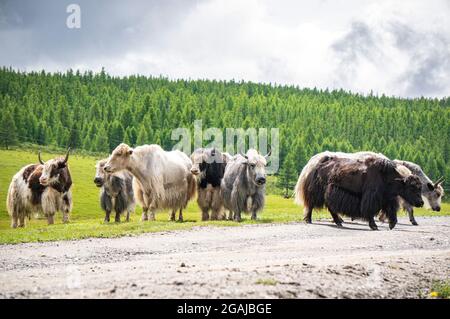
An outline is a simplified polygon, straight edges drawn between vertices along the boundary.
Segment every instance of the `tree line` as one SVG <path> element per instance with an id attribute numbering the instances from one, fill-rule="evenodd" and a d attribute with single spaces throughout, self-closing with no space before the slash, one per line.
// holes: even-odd
<path id="1" fill-rule="evenodd" d="M 278 175 L 278 184 L 288 193 L 292 188 L 300 171 L 312 155 L 325 150 L 349 152 L 367 150 L 384 153 L 387 157 L 408 160 L 419 164 L 433 180 L 444 174 L 447 186 L 450 179 L 450 98 L 435 99 L 425 98 L 408 99 L 395 97 L 357 94 L 340 90 L 320 90 L 273 84 L 260 84 L 249 82 L 205 80 L 172 80 L 162 77 L 150 77 L 135 75 L 124 77 L 109 76 L 103 69 L 100 73 L 74 71 L 70 70 L 64 73 L 22 72 L 3 66 L 0 70 L 0 136 L 2 145 L 7 148 L 24 142 L 61 147 L 68 146 L 93 152 L 108 153 L 121 141 L 133 146 L 151 143 L 159 144 L 169 150 L 176 142 L 171 139 L 172 129 L 179 127 L 193 128 L 194 120 L 203 120 L 203 127 L 232 128 L 280 128 L 280 169 Z"/>

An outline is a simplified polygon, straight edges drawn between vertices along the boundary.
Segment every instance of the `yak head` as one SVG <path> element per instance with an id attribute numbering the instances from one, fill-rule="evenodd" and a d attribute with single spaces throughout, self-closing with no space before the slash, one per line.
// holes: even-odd
<path id="1" fill-rule="evenodd" d="M 426 184 L 422 186 L 422 197 L 424 201 L 427 208 L 431 208 L 433 211 L 437 211 L 439 212 L 441 208 L 441 200 L 444 194 L 444 191 L 442 185 L 442 184 L 445 178 L 441 177 L 434 183 L 427 182 Z"/>
<path id="2" fill-rule="evenodd" d="M 104 183 L 108 173 L 106 173 L 104 169 L 105 165 L 106 164 L 108 159 L 102 159 L 96 163 L 96 172 L 94 180 L 95 185 L 98 187 L 102 187 Z"/>
<path id="3" fill-rule="evenodd" d="M 417 175 L 412 174 L 405 177 L 397 178 L 396 181 L 400 184 L 399 191 L 399 195 L 409 203 L 416 207 L 421 207 L 424 205 L 424 201 L 422 199 L 422 183 Z"/>
<path id="4" fill-rule="evenodd" d="M 104 171 L 108 173 L 113 173 L 125 169 L 129 166 L 130 159 L 133 153 L 133 149 L 126 144 L 122 143 L 116 147 L 113 151 L 111 155 L 104 166 Z"/>
<path id="5" fill-rule="evenodd" d="M 41 151 L 38 152 L 38 158 L 39 162 L 43 167 L 42 173 L 39 179 L 39 183 L 44 186 L 47 186 L 57 181 L 62 171 L 66 169 L 69 156 L 70 148 L 68 148 L 65 157 L 61 157 L 49 160 L 45 162 L 41 159 Z"/>
<path id="6" fill-rule="evenodd" d="M 257 186 L 263 186 L 266 182 L 266 173 L 265 168 L 267 164 L 267 158 L 270 156 L 271 152 L 264 156 L 260 155 L 255 149 L 249 149 L 245 155 L 241 154 L 245 159 L 244 163 L 247 167 L 247 176 L 249 180 L 253 182 Z"/>
<path id="7" fill-rule="evenodd" d="M 190 172 L 194 175 L 201 175 L 201 177 L 205 177 L 207 175 L 217 175 L 217 177 L 222 178 L 224 172 L 224 168 L 227 162 L 228 158 L 227 156 L 219 151 L 215 148 L 206 149 L 200 148 L 192 153 L 191 158 L 193 164 Z"/>

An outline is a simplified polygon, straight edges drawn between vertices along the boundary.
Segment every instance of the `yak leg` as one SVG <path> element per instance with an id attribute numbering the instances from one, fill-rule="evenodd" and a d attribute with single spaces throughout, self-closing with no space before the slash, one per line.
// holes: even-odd
<path id="1" fill-rule="evenodd" d="M 202 212 L 202 221 L 206 221 L 209 220 L 209 208 L 205 207 L 203 207 L 201 208 Z"/>
<path id="2" fill-rule="evenodd" d="M 148 221 L 149 217 L 148 219 L 148 207 L 143 207 L 143 211 L 141 220 L 144 221 Z"/>
<path id="3" fill-rule="evenodd" d="M 304 218 L 303 218 L 306 223 L 311 224 L 312 222 L 312 208 L 308 207 L 305 207 L 304 210 Z"/>
<path id="4" fill-rule="evenodd" d="M 217 220 L 219 219 L 219 215 L 220 211 L 216 209 L 212 209 L 211 212 L 211 220 Z"/>
<path id="5" fill-rule="evenodd" d="M 395 216 L 390 217 L 389 226 L 390 229 L 392 230 L 395 226 L 397 223 L 397 216 L 393 215 Z"/>
<path id="6" fill-rule="evenodd" d="M 222 220 L 226 219 L 226 215 L 223 209 L 223 200 L 221 195 L 220 188 L 216 188 L 215 187 L 212 193 L 212 198 L 210 206 L 211 206 L 211 219 L 214 220 Z"/>
<path id="7" fill-rule="evenodd" d="M 384 223 L 385 222 L 387 217 L 386 218 L 386 213 L 383 211 L 381 211 L 379 215 L 379 221 Z"/>
<path id="8" fill-rule="evenodd" d="M 234 221 L 239 222 L 241 222 L 241 212 L 239 211 L 237 212 L 235 212 L 234 215 Z"/>
<path id="9" fill-rule="evenodd" d="M 116 212 L 115 218 L 115 222 L 118 223 L 120 223 L 120 217 L 121 213 L 120 212 Z"/>
<path id="10" fill-rule="evenodd" d="M 69 221 L 69 214 L 71 209 L 72 197 L 70 190 L 69 192 L 65 193 L 62 198 L 62 207 L 63 219 L 63 223 L 68 223 Z"/>
<path id="11" fill-rule="evenodd" d="M 257 220 L 257 214 L 255 210 L 253 210 L 251 216 L 251 220 Z"/>
<path id="12" fill-rule="evenodd" d="M 369 220 L 369 227 L 373 230 L 378 230 L 378 228 L 373 217 L 370 217 Z"/>
<path id="13" fill-rule="evenodd" d="M 156 220 L 155 215 L 155 210 L 151 210 L 150 213 L 149 220 L 154 221 Z"/>
<path id="14" fill-rule="evenodd" d="M 415 218 L 413 214 L 413 208 L 412 206 L 409 206 L 405 207 L 405 209 L 408 213 L 409 219 L 412 224 L 413 225 L 417 226 L 418 224 L 415 219 Z"/>
<path id="15" fill-rule="evenodd" d="M 68 223 L 69 221 L 69 211 L 65 210 L 63 210 L 63 223 Z"/>
<path id="16" fill-rule="evenodd" d="M 16 212 L 13 212 L 11 220 L 11 227 L 13 228 L 17 228 L 18 224 L 18 216 Z"/>
<path id="17" fill-rule="evenodd" d="M 54 224 L 54 214 L 56 213 L 52 212 L 50 213 L 48 213 L 47 216 L 48 225 L 50 225 Z"/>
<path id="18" fill-rule="evenodd" d="M 228 220 L 233 220 L 234 219 L 233 216 L 233 212 L 230 210 L 229 209 Z"/>
<path id="19" fill-rule="evenodd" d="M 126 222 L 129 222 L 130 214 L 130 210 L 128 209 L 127 208 Z"/>
<path id="20" fill-rule="evenodd" d="M 175 221 L 176 217 L 176 210 L 174 209 L 172 209 L 169 217 L 169 221 Z"/>
<path id="21" fill-rule="evenodd" d="M 18 227 L 25 227 L 25 214 L 20 214 L 19 218 L 19 222 Z"/>
<path id="22" fill-rule="evenodd" d="M 105 212 L 105 217 L 104 222 L 110 222 L 110 218 L 111 210 L 110 212 L 109 210 Z"/>
<path id="23" fill-rule="evenodd" d="M 333 219 L 333 220 L 337 226 L 342 227 L 342 223 L 343 221 L 341 217 L 336 213 L 330 210 L 330 213 Z"/>
<path id="24" fill-rule="evenodd" d="M 384 204 L 382 208 L 381 209 L 383 215 L 384 213 L 389 222 L 389 228 L 392 230 L 395 226 L 397 223 L 397 213 L 399 206 L 397 199 L 393 199 L 395 200 L 390 200 L 385 203 Z"/>
<path id="25" fill-rule="evenodd" d="M 183 222 L 183 218 L 182 209 L 181 207 L 179 211 L 179 216 L 178 220 L 179 222 Z"/>

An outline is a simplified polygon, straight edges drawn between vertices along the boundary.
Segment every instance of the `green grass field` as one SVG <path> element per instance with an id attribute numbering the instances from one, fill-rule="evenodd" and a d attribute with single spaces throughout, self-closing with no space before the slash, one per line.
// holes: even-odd
<path id="1" fill-rule="evenodd" d="M 141 208 L 137 207 L 136 212 L 131 217 L 131 222 L 117 224 L 113 222 L 108 224 L 103 222 L 104 214 L 99 207 L 99 190 L 93 182 L 96 158 L 92 157 L 72 155 L 69 161 L 73 182 L 73 198 L 74 206 L 71 216 L 71 222 L 63 225 L 59 214 L 54 225 L 48 226 L 45 219 L 32 219 L 24 229 L 10 229 L 10 219 L 6 210 L 6 193 L 12 177 L 20 168 L 27 164 L 37 162 L 37 156 L 36 152 L 9 150 L 0 150 L 0 157 L 0 225 L 0 244 L 57 240 L 67 240 L 94 237 L 111 237 L 131 235 L 147 232 L 167 231 L 185 229 L 200 226 L 234 226 L 242 224 L 259 223 L 279 223 L 301 221 L 302 208 L 295 205 L 291 199 L 285 199 L 280 196 L 272 195 L 267 196 L 265 209 L 259 216 L 259 221 L 250 221 L 248 215 L 244 215 L 244 221 L 240 224 L 228 221 L 219 221 L 201 222 L 199 210 L 195 201 L 191 201 L 184 215 L 185 222 L 168 222 L 168 213 L 162 211 L 157 214 L 155 222 L 140 222 Z M 443 204 L 441 212 L 436 213 L 422 209 L 417 209 L 415 214 L 419 216 L 424 215 L 450 215 L 450 204 Z M 330 218 L 329 214 L 325 211 L 313 213 L 315 218 Z M 56 154 L 43 153 L 43 160 L 51 158 Z"/>

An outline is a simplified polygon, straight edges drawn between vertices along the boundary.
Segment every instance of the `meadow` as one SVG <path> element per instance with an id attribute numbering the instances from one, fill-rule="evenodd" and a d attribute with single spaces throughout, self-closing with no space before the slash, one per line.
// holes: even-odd
<path id="1" fill-rule="evenodd" d="M 95 163 L 99 158 L 94 156 L 70 155 L 69 164 L 73 181 L 73 198 L 74 206 L 69 223 L 63 225 L 61 214 L 57 215 L 55 224 L 48 226 L 45 218 L 34 218 L 27 222 L 27 226 L 23 229 L 10 229 L 10 220 L 6 208 L 6 196 L 9 184 L 13 175 L 24 165 L 37 162 L 37 152 L 29 150 L 0 150 L 0 212 L 0 244 L 60 240 L 71 240 L 94 237 L 109 237 L 128 236 L 148 232 L 157 232 L 179 230 L 207 226 L 235 226 L 243 224 L 300 222 L 302 218 L 302 208 L 295 205 L 292 198 L 288 199 L 278 195 L 268 194 L 265 207 L 257 221 L 251 221 L 249 215 L 244 215 L 244 221 L 240 223 L 229 221 L 215 221 L 201 222 L 200 213 L 195 200 L 190 202 L 187 209 L 183 214 L 185 222 L 168 222 L 168 212 L 161 211 L 157 213 L 155 222 L 140 222 L 142 209 L 138 206 L 135 213 L 131 215 L 130 222 L 114 223 L 103 223 L 104 214 L 99 205 L 99 189 L 94 185 Z M 450 204 L 445 203 L 439 213 L 428 211 L 424 209 L 415 209 L 415 216 L 431 215 L 436 216 L 450 215 Z M 329 213 L 325 211 L 314 212 L 314 219 L 331 219 Z M 52 158 L 56 155 L 44 152 L 42 156 L 44 160 Z M 270 181 L 274 183 L 273 176 Z M 402 211 L 399 215 L 405 215 Z"/>

